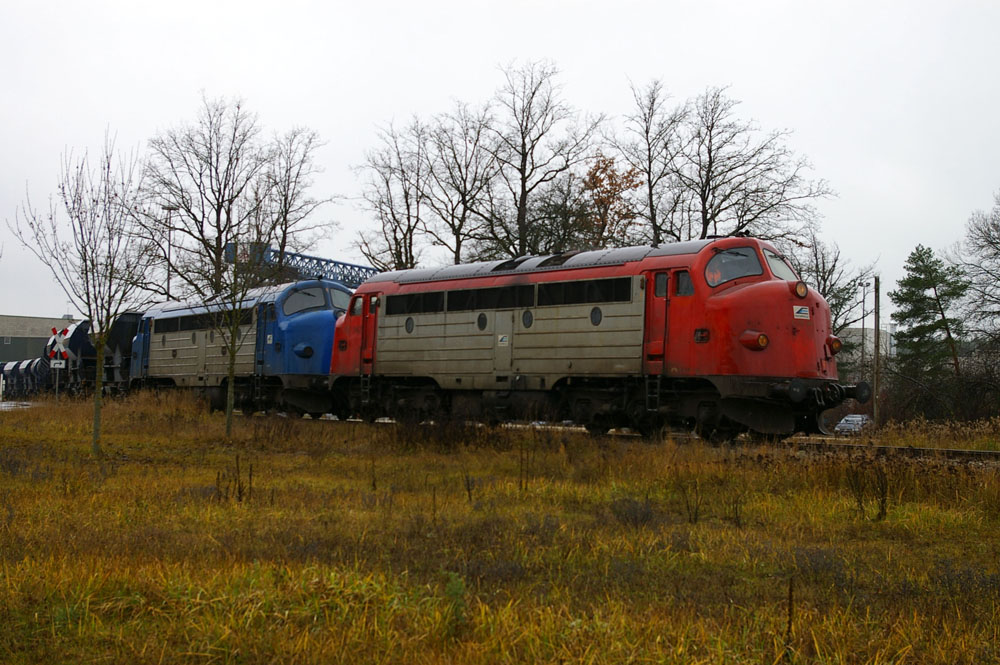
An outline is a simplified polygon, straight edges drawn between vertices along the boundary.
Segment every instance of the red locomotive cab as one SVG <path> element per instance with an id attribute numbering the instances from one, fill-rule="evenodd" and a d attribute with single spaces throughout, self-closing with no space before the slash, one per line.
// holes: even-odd
<path id="1" fill-rule="evenodd" d="M 756 377 L 792 377 L 816 380 L 835 380 L 837 376 L 829 306 L 819 293 L 807 287 L 777 250 L 759 241 L 734 239 L 713 251 L 698 267 L 709 293 L 704 300 L 703 322 L 693 331 L 691 348 L 695 350 L 697 370 L 701 375 Z"/>
<path id="2" fill-rule="evenodd" d="M 358 292 L 352 297 L 346 314 L 338 319 L 334 340 L 334 350 L 331 363 L 331 374 L 338 376 L 349 376 L 370 375 L 374 372 L 375 346 L 379 300 L 379 294 Z"/>

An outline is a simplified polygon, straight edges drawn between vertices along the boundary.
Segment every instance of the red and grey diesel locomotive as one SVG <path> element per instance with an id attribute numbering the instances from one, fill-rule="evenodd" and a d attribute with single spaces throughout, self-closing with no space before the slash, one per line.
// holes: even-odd
<path id="1" fill-rule="evenodd" d="M 849 398 L 865 402 L 871 394 L 867 384 L 843 385 L 838 382 L 835 357 L 842 343 L 832 334 L 830 308 L 819 294 L 807 286 L 773 245 L 753 238 L 730 237 L 665 245 L 578 252 L 384 273 L 365 281 L 353 295 L 346 314 L 337 320 L 331 365 L 333 401 L 340 412 L 410 419 L 445 416 L 482 419 L 535 418 L 570 419 L 598 432 L 623 425 L 648 434 L 665 426 L 692 429 L 709 438 L 725 439 L 746 431 L 777 435 L 819 431 L 819 414 Z"/>

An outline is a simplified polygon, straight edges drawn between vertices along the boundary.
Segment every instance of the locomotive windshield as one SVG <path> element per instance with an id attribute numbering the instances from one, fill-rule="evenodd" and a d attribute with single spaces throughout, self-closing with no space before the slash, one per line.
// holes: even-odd
<path id="1" fill-rule="evenodd" d="M 763 251 L 765 258 L 771 271 L 777 278 L 788 281 L 798 281 L 799 279 L 794 270 L 784 257 L 766 248 Z"/>
<path id="2" fill-rule="evenodd" d="M 738 247 L 719 251 L 707 264 L 705 270 L 705 277 L 708 284 L 713 287 L 738 278 L 763 274 L 763 268 L 753 247 Z"/>
<path id="3" fill-rule="evenodd" d="M 324 308 L 326 307 L 326 300 L 324 296 L 324 289 L 317 287 L 311 287 L 295 291 L 286 298 L 282 306 L 283 313 L 287 316 L 310 310 Z"/>
<path id="4" fill-rule="evenodd" d="M 331 302 L 331 308 L 337 310 L 347 310 L 351 298 L 351 294 L 334 288 L 328 289 Z"/>

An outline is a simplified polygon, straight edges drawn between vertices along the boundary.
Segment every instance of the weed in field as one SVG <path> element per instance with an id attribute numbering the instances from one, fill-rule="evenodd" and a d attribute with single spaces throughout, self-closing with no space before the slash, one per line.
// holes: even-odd
<path id="1" fill-rule="evenodd" d="M 216 472 L 215 499 L 219 502 L 231 500 L 240 503 L 253 500 L 253 488 L 254 470 L 253 463 L 245 464 L 246 476 L 241 469 L 240 456 L 237 454 L 233 465 L 225 470 Z"/>
<path id="2" fill-rule="evenodd" d="M 616 499 L 611 503 L 610 508 L 612 514 L 618 522 L 624 525 L 632 527 L 641 527 L 646 526 L 652 523 L 655 516 L 653 508 L 647 495 L 643 502 L 630 497 Z"/>
<path id="3" fill-rule="evenodd" d="M 872 519 L 882 521 L 887 517 L 888 509 L 890 478 L 886 463 L 882 461 L 877 461 L 866 460 L 848 465 L 845 470 L 845 481 L 854 501 L 858 515 L 862 518 L 866 518 L 868 513 L 867 505 L 872 502 L 875 504 L 875 513 Z"/>
<path id="4" fill-rule="evenodd" d="M 681 498 L 683 507 L 687 520 L 691 524 L 697 524 L 701 515 L 701 510 L 705 498 L 702 489 L 702 483 L 701 478 L 687 473 L 678 473 L 674 479 L 674 486 Z"/>

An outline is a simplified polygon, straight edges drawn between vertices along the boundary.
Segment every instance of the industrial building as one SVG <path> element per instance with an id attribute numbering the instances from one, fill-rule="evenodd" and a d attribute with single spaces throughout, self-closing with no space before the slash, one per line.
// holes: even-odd
<path id="1" fill-rule="evenodd" d="M 52 327 L 61 330 L 75 321 L 71 315 L 65 315 L 58 318 L 0 315 L 0 363 L 39 357 L 52 334 Z"/>

